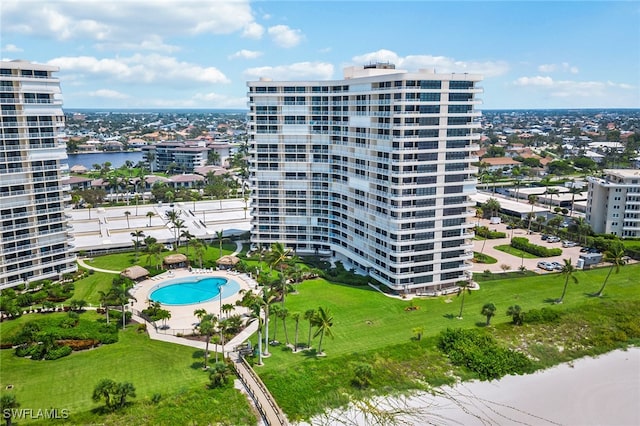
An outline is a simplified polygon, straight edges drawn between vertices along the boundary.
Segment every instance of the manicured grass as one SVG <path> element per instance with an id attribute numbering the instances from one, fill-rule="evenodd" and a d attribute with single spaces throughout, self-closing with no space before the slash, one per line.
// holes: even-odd
<path id="1" fill-rule="evenodd" d="M 620 273 L 610 278 L 605 297 L 597 300 L 588 295 L 598 290 L 609 268 L 577 272 L 578 285 L 570 284 L 563 305 L 552 305 L 552 301 L 560 296 L 565 279 L 559 274 L 530 276 L 519 274 L 523 278 L 498 280 L 482 283 L 481 289 L 465 296 L 463 319 L 457 319 L 461 301 L 461 297 L 451 296 L 413 301 L 420 309 L 408 312 L 403 309 L 411 302 L 389 298 L 375 291 L 332 284 L 322 280 L 313 280 L 299 285 L 299 295 L 289 295 L 287 302 L 289 312 L 302 311 L 320 306 L 327 307 L 333 315 L 333 339 L 325 337 L 322 348 L 328 356 L 319 358 L 312 352 L 302 351 L 296 354 L 281 346 L 271 348 L 271 357 L 265 359 L 265 365 L 256 369 L 285 411 L 294 419 L 305 418 L 329 406 L 339 406 L 360 393 L 351 384 L 353 364 L 364 360 L 375 367 L 377 376 L 374 393 L 385 393 L 424 386 L 411 379 L 418 377 L 430 378 L 431 384 L 443 383 L 450 379 L 448 362 L 434 348 L 434 344 L 425 343 L 446 328 L 482 328 L 485 319 L 480 313 L 483 304 L 491 302 L 497 306 L 498 312 L 492 321 L 493 327 L 513 329 L 505 312 L 509 306 L 520 305 L 524 311 L 552 306 L 563 311 L 580 309 L 584 306 L 616 301 L 640 301 L 636 276 L 640 267 L 635 265 L 623 268 Z M 299 327 L 300 341 L 307 343 L 308 322 L 301 321 Z M 423 327 L 425 336 L 422 342 L 412 342 L 414 327 Z M 294 322 L 288 319 L 289 340 L 294 340 Z M 456 375 L 469 378 L 468 372 L 453 369 Z M 280 321 L 277 339 L 283 341 L 284 335 Z M 571 354 L 564 354 L 556 360 L 570 359 Z M 315 338 L 311 346 L 317 347 L 319 338 Z M 272 338 L 274 325 L 271 321 L 270 334 Z"/>
<path id="2" fill-rule="evenodd" d="M 519 258 L 524 258 L 522 257 L 529 259 L 539 258 L 539 256 L 534 255 L 524 251 L 520 250 L 509 245 L 499 245 L 494 247 L 497 250 L 501 251 Z"/>
<path id="3" fill-rule="evenodd" d="M 203 361 L 202 351 L 194 348 L 151 340 L 145 333 L 138 333 L 131 324 L 125 332 L 121 332 L 119 342 L 102 346 L 92 350 L 77 352 L 55 361 L 35 361 L 16 357 L 11 349 L 0 350 L 0 363 L 2 370 L 0 386 L 3 391 L 10 383 L 22 408 L 66 408 L 72 413 L 68 423 L 104 423 L 103 418 L 88 411 L 101 405 L 91 400 L 93 388 L 100 379 L 109 378 L 118 382 L 127 381 L 135 385 L 137 397 L 131 401 L 150 399 L 156 393 L 161 394 L 168 404 L 176 404 L 175 395 L 213 392 L 205 388 L 209 376 L 200 369 Z M 228 407 L 216 410 L 220 414 L 204 411 L 202 423 L 219 423 L 234 424 L 235 411 L 246 413 L 250 411 L 246 399 L 241 397 L 231 403 L 225 401 Z M 31 314 L 2 325 L 2 330 L 13 328 L 39 314 Z M 134 424 L 162 424 L 152 421 L 144 421 L 145 415 Z M 81 315 L 96 316 L 91 311 Z M 134 411 L 143 409 L 131 407 Z M 148 412 L 155 410 L 152 405 Z"/>
<path id="4" fill-rule="evenodd" d="M 482 253 L 474 252 L 474 262 L 482 264 L 493 264 L 497 263 L 497 259 L 494 258 L 486 254 Z"/>
<path id="5" fill-rule="evenodd" d="M 144 247 L 139 252 L 137 262 L 135 258 L 135 252 L 129 252 L 112 254 L 94 257 L 90 261 L 86 261 L 87 265 L 108 270 L 121 271 L 133 265 L 148 267 L 154 262 L 153 258 L 149 258 L 148 254 L 143 251 Z M 220 256 L 220 251 L 217 243 L 212 246 L 208 246 L 204 252 L 203 261 L 203 267 L 211 267 L 215 266 L 215 262 Z M 199 262 L 196 258 L 193 248 L 189 246 L 188 255 L 187 252 L 187 248 L 184 242 L 178 249 L 179 252 L 187 255 L 192 265 L 198 266 Z M 227 255 L 232 253 L 236 250 L 236 246 L 234 242 L 225 241 L 223 244 L 222 256 Z M 175 252 L 169 251 L 165 251 L 161 253 L 161 258 Z"/>
<path id="6" fill-rule="evenodd" d="M 72 300 L 84 300 L 88 303 L 94 306 L 98 306 L 100 303 L 100 297 L 99 292 L 102 291 L 106 293 L 111 288 L 113 279 L 117 275 L 99 272 L 95 272 L 82 279 L 75 282 L 74 287 L 73 296 L 65 302 L 65 304 Z"/>

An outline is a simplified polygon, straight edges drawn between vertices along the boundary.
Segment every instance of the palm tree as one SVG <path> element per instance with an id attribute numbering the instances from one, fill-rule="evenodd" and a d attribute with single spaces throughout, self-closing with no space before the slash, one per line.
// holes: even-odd
<path id="1" fill-rule="evenodd" d="M 131 213 L 130 211 L 125 211 L 124 214 L 126 218 L 127 222 L 127 228 L 130 228 L 129 215 L 130 217 Z"/>
<path id="2" fill-rule="evenodd" d="M 272 341 L 278 341 L 276 340 L 277 332 L 277 327 L 278 319 L 283 308 L 279 305 L 274 305 L 269 308 L 269 315 L 272 316 L 276 319 L 274 322 L 273 332 L 273 336 Z"/>
<path id="3" fill-rule="evenodd" d="M 216 231 L 216 237 L 218 242 L 219 250 L 219 258 L 223 257 L 222 256 L 222 251 L 223 241 L 225 240 L 224 235 L 224 231 L 222 230 L 218 230 L 220 231 Z"/>
<path id="4" fill-rule="evenodd" d="M 180 233 L 179 239 L 185 239 L 186 245 L 186 254 L 188 257 L 189 249 L 189 242 L 196 237 L 192 234 L 190 232 L 187 228 Z"/>
<path id="5" fill-rule="evenodd" d="M 280 279 L 282 298 L 282 306 L 284 307 L 285 302 L 286 286 L 286 282 L 285 275 L 283 272 L 283 267 L 287 262 L 288 257 L 292 251 L 290 249 L 286 249 L 282 243 L 276 242 L 271 245 L 271 248 L 267 258 L 270 268 L 280 270 Z"/>
<path id="6" fill-rule="evenodd" d="M 199 267 L 202 268 L 203 266 L 203 259 L 206 248 L 205 244 L 198 240 L 193 240 L 192 245 L 196 257 L 199 262 Z"/>
<path id="7" fill-rule="evenodd" d="M 584 191 L 582 190 L 584 189 L 576 187 L 572 185 L 569 189 L 569 191 L 572 195 L 571 203 L 571 207 L 570 211 L 569 216 L 573 216 L 575 200 L 575 195 L 580 194 Z"/>
<path id="8" fill-rule="evenodd" d="M 182 228 L 183 230 L 185 223 L 185 221 L 181 219 L 177 218 L 173 223 L 174 229 L 173 227 L 175 243 L 174 246 L 174 251 L 176 251 L 179 246 L 180 240 L 180 233 Z"/>
<path id="9" fill-rule="evenodd" d="M 296 352 L 298 347 L 298 340 L 299 322 L 302 315 L 300 312 L 293 312 L 292 314 L 291 312 L 291 317 L 295 322 L 295 329 L 294 346 L 293 351 Z"/>
<path id="10" fill-rule="evenodd" d="M 135 256 L 137 262 L 140 243 L 140 238 L 141 238 L 145 236 L 143 231 L 137 230 L 129 234 L 133 237 L 134 237 L 134 240 Z"/>
<path id="11" fill-rule="evenodd" d="M 567 288 L 570 278 L 574 283 L 578 284 L 578 279 L 573 275 L 577 270 L 572 264 L 571 259 L 563 259 L 564 263 L 561 270 L 561 275 L 565 277 L 565 281 L 562 294 L 560 298 L 555 301 L 556 304 L 562 304 Z"/>
<path id="12" fill-rule="evenodd" d="M 309 322 L 308 341 L 307 347 L 310 348 L 311 346 L 311 338 L 313 326 L 313 320 L 316 314 L 316 313 L 315 309 L 310 309 L 304 312 L 304 319 L 308 321 Z"/>
<path id="13" fill-rule="evenodd" d="M 110 323 L 109 314 L 109 307 L 111 300 L 111 293 L 107 291 L 107 292 L 100 290 L 99 293 L 100 300 L 100 304 L 105 308 L 106 314 L 106 323 L 108 324 Z"/>
<path id="14" fill-rule="evenodd" d="M 263 361 L 262 359 L 263 355 L 262 350 L 262 335 L 264 323 L 261 313 L 261 307 L 260 303 L 255 303 L 252 305 L 250 305 L 251 312 L 249 320 L 247 321 L 247 325 L 257 320 L 258 324 L 257 334 L 258 354 L 258 365 L 263 365 Z"/>
<path id="15" fill-rule="evenodd" d="M 507 315 L 512 317 L 512 320 L 513 324 L 518 325 L 522 325 L 524 321 L 524 318 L 523 313 L 520 306 L 519 305 L 515 305 L 509 307 L 506 313 Z"/>
<path id="16" fill-rule="evenodd" d="M 487 303 L 482 307 L 481 314 L 486 317 L 486 326 L 489 326 L 491 318 L 495 315 L 496 309 L 495 305 L 492 303 Z"/>
<path id="17" fill-rule="evenodd" d="M 549 207 L 551 210 L 553 197 L 555 195 L 559 195 L 559 190 L 556 188 L 547 188 L 544 194 L 549 196 Z"/>
<path id="18" fill-rule="evenodd" d="M 85 205 L 88 210 L 88 218 L 91 219 L 91 209 L 93 206 L 92 204 L 88 203 L 85 204 Z"/>
<path id="19" fill-rule="evenodd" d="M 490 197 L 484 205 L 484 210 L 486 211 L 490 211 L 491 213 L 491 217 L 495 217 L 499 211 L 501 207 L 499 202 L 496 198 Z"/>
<path id="20" fill-rule="evenodd" d="M 222 305 L 221 310 L 225 315 L 227 318 L 228 316 L 228 314 L 234 310 L 234 305 L 229 303 L 227 303 Z"/>
<path id="21" fill-rule="evenodd" d="M 282 320 L 285 337 L 285 343 L 288 347 L 289 343 L 288 332 L 286 326 L 286 320 L 290 315 L 290 314 L 287 308 L 283 308 L 278 312 L 277 317 Z"/>
<path id="22" fill-rule="evenodd" d="M 146 214 L 147 218 L 148 216 L 149 222 L 148 226 L 151 227 L 151 220 L 154 215 L 155 217 L 155 213 L 151 211 L 148 211 Z"/>
<path id="23" fill-rule="evenodd" d="M 534 207 L 538 200 L 538 196 L 534 194 L 530 194 L 528 197 L 528 202 L 531 206 L 531 210 L 528 223 L 528 234 L 530 233 L 531 229 L 531 223 L 533 220 L 533 213 Z"/>
<path id="24" fill-rule="evenodd" d="M 263 293 L 261 299 L 261 305 L 264 312 L 265 336 L 265 345 L 263 355 L 268 356 L 270 355 L 269 350 L 269 343 L 268 339 L 269 333 L 269 325 L 270 307 L 276 296 L 264 286 L 263 289 Z"/>
<path id="25" fill-rule="evenodd" d="M 332 331 L 333 323 L 333 318 L 327 308 L 319 307 L 314 317 L 313 322 L 317 329 L 314 334 L 314 338 L 320 336 L 317 353 L 319 355 L 323 353 L 321 345 L 325 334 L 329 337 L 333 337 Z"/>
<path id="26" fill-rule="evenodd" d="M 471 292 L 472 283 L 471 280 L 463 280 L 457 282 L 458 289 L 457 292 L 457 296 L 462 296 L 461 303 L 460 311 L 458 316 L 458 320 L 463 318 L 462 316 L 464 304 L 465 294 L 468 293 L 470 294 Z"/>
<path id="27" fill-rule="evenodd" d="M 603 283 L 601 287 L 597 293 L 595 293 L 595 297 L 601 297 L 604 291 L 606 285 L 611 274 L 615 270 L 615 274 L 619 273 L 620 267 L 624 266 L 626 263 L 624 247 L 622 244 L 617 244 L 609 250 L 605 251 L 603 260 L 606 262 L 610 262 L 611 266 Z"/>
<path id="28" fill-rule="evenodd" d="M 5 419 L 7 426 L 11 426 L 12 422 L 12 410 L 18 409 L 20 405 L 17 400 L 15 394 L 6 393 L 0 396 L 0 411 Z"/>
<path id="29" fill-rule="evenodd" d="M 200 334 L 206 336 L 206 343 L 204 357 L 204 367 L 205 371 L 208 367 L 207 366 L 210 340 L 215 331 L 217 319 L 214 314 L 208 313 L 203 309 L 198 309 L 194 311 L 194 315 L 199 319 L 199 324 L 198 322 L 197 328 Z"/>

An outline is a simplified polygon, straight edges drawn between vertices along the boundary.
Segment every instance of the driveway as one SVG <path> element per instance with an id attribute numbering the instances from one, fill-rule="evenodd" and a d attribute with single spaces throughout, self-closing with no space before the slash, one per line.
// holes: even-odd
<path id="1" fill-rule="evenodd" d="M 478 273 L 488 270 L 492 272 L 504 272 L 501 265 L 510 265 L 509 271 L 517 271 L 522 264 L 528 270 L 540 273 L 553 273 L 550 271 L 543 270 L 537 267 L 537 263 L 541 261 L 558 262 L 563 263 L 563 259 L 570 258 L 574 266 L 579 258 L 581 246 L 577 246 L 568 248 L 562 248 L 562 242 L 550 243 L 541 239 L 541 234 L 537 232 L 527 235 L 527 229 L 518 229 L 510 230 L 506 229 L 507 224 L 490 224 L 489 220 L 483 219 L 479 221 L 481 226 L 486 226 L 491 230 L 507 233 L 505 238 L 489 240 L 474 240 L 474 251 L 479 253 L 482 252 L 498 260 L 495 264 L 488 264 L 474 263 L 472 271 Z M 524 237 L 534 244 L 550 248 L 560 248 L 562 252 L 561 256 L 557 256 L 542 258 L 524 259 L 495 249 L 495 246 L 505 245 L 509 245 L 512 237 Z M 483 243 L 485 249 L 482 251 Z"/>

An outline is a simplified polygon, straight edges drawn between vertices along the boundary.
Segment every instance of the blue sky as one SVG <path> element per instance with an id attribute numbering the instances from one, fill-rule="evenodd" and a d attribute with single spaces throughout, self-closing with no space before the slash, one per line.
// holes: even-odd
<path id="1" fill-rule="evenodd" d="M 65 108 L 246 108 L 246 81 L 268 76 L 276 80 L 316 80 L 341 79 L 343 67 L 378 61 L 391 61 L 404 70 L 434 69 L 438 72 L 466 72 L 483 74 L 483 109 L 570 108 L 640 108 L 640 2 L 634 1 L 325 1 L 113 0 L 1 0 L 0 5 L 0 56 L 3 60 L 22 59 L 59 66 Z"/>

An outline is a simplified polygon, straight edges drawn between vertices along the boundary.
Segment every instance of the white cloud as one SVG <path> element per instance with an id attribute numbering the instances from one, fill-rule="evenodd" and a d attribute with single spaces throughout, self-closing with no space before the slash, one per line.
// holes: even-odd
<path id="1" fill-rule="evenodd" d="M 298 29 L 293 29 L 285 25 L 277 25 L 268 28 L 268 33 L 271 37 L 275 44 L 281 47 L 285 48 L 289 48 L 297 46 L 301 42 L 303 38 L 302 32 Z"/>
<path id="2" fill-rule="evenodd" d="M 368 63 L 383 62 L 389 62 L 395 64 L 397 69 L 404 69 L 410 71 L 417 71 L 421 69 L 434 70 L 438 73 L 473 73 L 480 74 L 485 77 L 495 77 L 506 74 L 509 69 L 509 65 L 503 61 L 487 61 L 483 62 L 454 60 L 455 59 L 442 56 L 420 55 L 411 55 L 402 57 L 390 50 L 382 49 L 380 50 L 353 57 L 352 61 L 354 65 L 363 65 Z"/>
<path id="3" fill-rule="evenodd" d="M 220 71 L 214 67 L 202 67 L 198 65 L 177 60 L 176 58 L 154 54 L 150 55 L 137 54 L 129 57 L 108 58 L 100 59 L 91 56 L 63 57 L 52 59 L 47 63 L 60 67 L 61 73 L 78 74 L 90 74 L 92 79 L 99 77 L 127 82 L 143 83 L 168 82 L 170 86 L 179 87 L 185 85 L 197 83 L 215 84 L 220 83 L 227 83 L 231 81 Z"/>
<path id="4" fill-rule="evenodd" d="M 520 77 L 513 82 L 513 86 L 531 89 L 542 92 L 550 97 L 573 99 L 578 98 L 587 99 L 592 102 L 595 100 L 601 100 L 604 104 L 609 105 L 611 100 L 617 98 L 620 100 L 625 99 L 631 99 L 635 96 L 637 104 L 637 88 L 625 83 L 589 81 L 555 80 L 548 76 L 535 76 L 533 77 Z"/>
<path id="5" fill-rule="evenodd" d="M 7 44 L 0 50 L 3 52 L 9 52 L 14 53 L 23 52 L 23 49 L 16 46 L 17 45 L 11 44 Z"/>
<path id="6" fill-rule="evenodd" d="M 127 99 L 131 97 L 115 90 L 105 89 L 100 89 L 98 90 L 87 93 L 90 97 L 94 97 L 110 99 Z"/>
<path id="7" fill-rule="evenodd" d="M 263 26 L 259 24 L 254 22 L 249 22 L 245 27 L 242 33 L 243 37 L 254 39 L 260 39 L 263 35 L 265 31 Z"/>
<path id="8" fill-rule="evenodd" d="M 228 97 L 230 96 L 214 93 L 204 93 L 200 94 L 193 95 L 193 100 L 202 106 L 207 106 L 217 108 L 222 108 L 247 109 L 247 101 L 248 101 L 246 97 Z"/>
<path id="9" fill-rule="evenodd" d="M 148 0 L 127 0 L 126 4 L 94 0 L 59 0 L 55 1 L 37 0 L 26 2 L 22 0 L 2 0 L 3 24 L 3 34 L 13 33 L 26 34 L 62 40 L 69 40 L 73 39 L 100 42 L 102 46 L 116 46 L 121 49 L 133 46 L 137 48 L 154 47 L 170 36 L 179 36 L 193 34 L 230 34 L 241 31 L 245 37 L 259 38 L 264 30 L 256 23 L 249 0 L 215 1 Z"/>
<path id="10" fill-rule="evenodd" d="M 556 72 L 567 72 L 573 74 L 577 74 L 579 71 L 577 67 L 572 65 L 567 62 L 564 62 L 560 64 L 542 64 L 538 66 L 538 72 L 546 74 Z"/>
<path id="11" fill-rule="evenodd" d="M 288 65 L 284 65 L 272 67 L 263 67 L 251 68 L 244 71 L 243 75 L 249 80 L 257 80 L 263 77 L 270 78 L 274 80 L 327 80 L 333 78 L 334 69 L 333 64 L 321 62 L 301 62 Z"/>
<path id="12" fill-rule="evenodd" d="M 244 49 L 241 50 L 236 52 L 228 57 L 230 59 L 254 59 L 259 57 L 263 55 L 263 53 L 258 51 L 252 51 Z"/>

